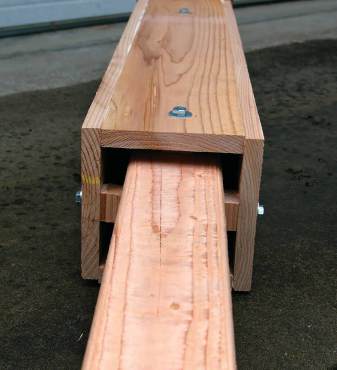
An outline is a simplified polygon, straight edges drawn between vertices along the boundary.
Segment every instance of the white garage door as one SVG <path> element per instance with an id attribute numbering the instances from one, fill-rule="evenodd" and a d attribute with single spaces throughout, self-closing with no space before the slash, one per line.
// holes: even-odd
<path id="1" fill-rule="evenodd" d="M 0 0 L 0 28 L 5 28 L 22 27 L 37 24 L 45 24 L 49 23 L 108 16 L 116 15 L 117 16 L 129 13 L 132 9 L 136 0 Z"/>
<path id="2" fill-rule="evenodd" d="M 131 12 L 135 4 L 136 0 L 0 0 L 0 36 L 5 36 L 27 30 L 32 30 L 32 28 L 43 29 L 69 22 L 85 22 L 88 20 L 104 19 L 104 17 L 117 17 L 126 15 Z M 273 2 L 276 0 L 234 0 L 234 4 L 239 5 L 246 5 L 258 2 Z"/>

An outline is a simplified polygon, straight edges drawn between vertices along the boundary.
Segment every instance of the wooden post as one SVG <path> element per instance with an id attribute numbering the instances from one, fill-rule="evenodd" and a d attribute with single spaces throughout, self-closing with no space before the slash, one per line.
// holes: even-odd
<path id="1" fill-rule="evenodd" d="M 235 250 L 235 255 L 233 277 L 233 289 L 239 291 L 250 291 L 252 283 L 253 263 L 257 214 L 257 209 L 259 198 L 260 180 L 262 167 L 263 145 L 263 141 L 259 140 L 247 140 L 243 160 L 240 187 L 240 202 Z"/>
<path id="2" fill-rule="evenodd" d="M 225 2 L 224 7 L 228 9 L 227 16 L 227 24 L 231 31 L 228 41 L 232 53 L 233 63 L 236 67 L 234 71 L 236 82 L 235 88 L 239 98 L 239 103 L 245 130 L 245 137 L 239 193 L 240 193 L 240 203 L 236 238 L 233 283 L 233 289 L 239 291 L 250 291 L 252 284 L 253 263 L 255 239 L 256 224 L 263 156 L 264 138 L 247 67 L 240 36 L 234 13 L 230 11 L 231 5 Z"/>
<path id="3" fill-rule="evenodd" d="M 82 370 L 144 369 L 149 370 L 232 370 L 236 368 L 231 300 L 231 288 L 227 249 L 226 227 L 222 173 L 216 157 L 210 155 L 163 153 L 143 153 L 135 156 L 129 164 L 118 214 L 107 260 Z"/>
<path id="4" fill-rule="evenodd" d="M 86 279 L 97 279 L 99 266 L 99 247 L 100 225 L 100 202 L 101 180 L 101 150 L 99 142 L 99 130 L 87 128 L 83 128 L 81 136 L 81 170 L 82 192 L 81 236 L 81 259 L 82 277 Z"/>

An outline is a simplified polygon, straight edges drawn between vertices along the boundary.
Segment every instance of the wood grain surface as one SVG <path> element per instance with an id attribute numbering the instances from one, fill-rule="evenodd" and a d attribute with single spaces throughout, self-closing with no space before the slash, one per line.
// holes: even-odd
<path id="1" fill-rule="evenodd" d="M 226 47 L 226 28 L 223 5 L 218 1 L 201 0 L 197 1 L 173 1 L 157 0 L 148 2 L 145 14 L 123 69 L 115 86 L 108 111 L 101 127 L 106 130 L 121 131 L 133 131 L 153 133 L 210 134 L 229 136 L 244 136 L 243 123 L 235 87 L 235 73 L 231 53 Z M 185 106 L 192 113 L 192 117 L 185 119 L 168 117 L 172 107 Z M 182 8 L 189 8 L 189 14 L 180 14 Z"/>
<path id="2" fill-rule="evenodd" d="M 103 184 L 101 190 L 100 202 L 101 206 L 100 219 L 102 222 L 106 222 L 113 223 L 115 222 L 122 193 L 123 187 L 122 185 L 107 184 Z"/>
<path id="3" fill-rule="evenodd" d="M 240 35 L 235 15 L 232 9 L 232 5 L 228 2 L 223 2 L 224 11 L 226 15 L 226 22 L 228 31 L 227 36 L 227 47 L 232 56 L 232 62 L 235 66 L 234 70 L 235 84 L 233 87 L 236 91 L 240 108 L 242 120 L 244 126 L 245 138 L 251 140 L 263 141 L 264 137 L 260 120 L 251 83 L 247 66 L 246 60 L 243 49 Z"/>
<path id="4" fill-rule="evenodd" d="M 145 370 L 213 370 L 236 369 L 231 300 L 231 290 L 228 261 L 223 188 L 221 171 L 214 157 L 203 156 L 195 160 L 195 155 L 178 156 L 174 153 L 150 154 L 143 153 L 133 158 L 129 165 L 120 206 L 108 256 L 83 365 L 84 370 L 106 369 Z"/>
<path id="5" fill-rule="evenodd" d="M 82 277 L 86 279 L 97 279 L 98 274 L 99 262 L 100 212 L 101 171 L 101 152 L 99 140 L 99 130 L 95 129 L 82 129 L 81 134 L 81 171 L 82 193 L 81 222 L 81 269 Z"/>
<path id="6" fill-rule="evenodd" d="M 233 289 L 239 291 L 250 291 L 252 283 L 253 263 L 254 255 L 257 213 L 257 207 L 259 200 L 259 196 L 261 176 L 263 156 L 263 141 L 259 140 L 246 140 L 245 149 L 245 153 L 243 157 L 240 186 L 240 203 L 237 226 L 237 233 L 235 249 L 234 277 L 233 282 Z"/>
<path id="7" fill-rule="evenodd" d="M 150 149 L 184 151 L 242 153 L 244 149 L 244 136 L 263 139 L 262 132 L 234 14 L 230 1 L 210 0 L 177 0 L 173 1 L 157 0 L 140 0 L 137 4 L 90 109 L 83 127 L 101 129 L 101 145 L 109 147 L 139 149 Z M 176 106 L 185 106 L 193 115 L 188 118 L 173 118 L 168 113 Z"/>
<path id="8" fill-rule="evenodd" d="M 116 82 L 123 71 L 124 64 L 128 56 L 135 37 L 141 23 L 149 0 L 138 0 L 132 13 L 117 47 L 106 71 L 104 75 L 101 83 L 83 124 L 83 128 L 90 128 L 99 129 L 110 106 L 111 99 Z"/>

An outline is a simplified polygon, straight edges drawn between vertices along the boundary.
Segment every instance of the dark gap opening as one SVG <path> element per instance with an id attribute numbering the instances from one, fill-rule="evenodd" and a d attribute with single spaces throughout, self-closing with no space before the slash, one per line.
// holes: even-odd
<path id="1" fill-rule="evenodd" d="M 123 186 L 127 169 L 131 153 L 135 150 L 126 149 L 102 148 L 102 153 L 103 183 L 109 183 Z M 240 178 L 242 162 L 242 154 L 220 154 L 220 158 L 223 175 L 223 181 L 224 189 L 230 191 L 238 191 L 239 189 Z"/>
<path id="2" fill-rule="evenodd" d="M 132 150 L 127 149 L 102 148 L 102 177 L 103 183 L 110 183 L 116 185 L 123 185 L 125 178 L 128 165 L 130 157 Z"/>
<path id="3" fill-rule="evenodd" d="M 239 191 L 240 176 L 241 172 L 242 160 L 242 155 L 238 154 L 222 154 L 221 157 L 221 164 L 223 176 L 223 184 L 225 190 L 234 191 Z"/>
<path id="4" fill-rule="evenodd" d="M 235 251 L 236 231 L 227 231 L 228 247 L 229 266 L 230 268 L 231 273 L 233 274 L 234 270 L 235 252 Z"/>
<path id="5" fill-rule="evenodd" d="M 100 222 L 100 242 L 99 259 L 99 263 L 100 265 L 105 263 L 109 249 L 111 239 L 113 231 L 114 225 L 113 223 Z"/>

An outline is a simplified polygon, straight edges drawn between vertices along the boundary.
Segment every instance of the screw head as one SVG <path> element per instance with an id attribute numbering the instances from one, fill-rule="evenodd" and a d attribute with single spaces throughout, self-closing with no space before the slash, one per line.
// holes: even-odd
<path id="1" fill-rule="evenodd" d="M 176 106 L 169 112 L 169 116 L 173 117 L 184 118 L 192 117 L 192 113 L 188 111 L 186 107 L 182 106 Z"/>
<path id="2" fill-rule="evenodd" d="M 185 8 L 180 8 L 179 11 L 179 13 L 184 15 L 191 14 L 191 12 L 189 8 L 183 7 Z"/>
<path id="3" fill-rule="evenodd" d="M 81 204 L 82 196 L 82 190 L 80 190 L 76 192 L 75 195 L 75 201 L 77 204 Z"/>
<path id="4" fill-rule="evenodd" d="M 257 214 L 260 215 L 264 215 L 264 206 L 259 204 L 258 202 L 257 210 Z"/>

